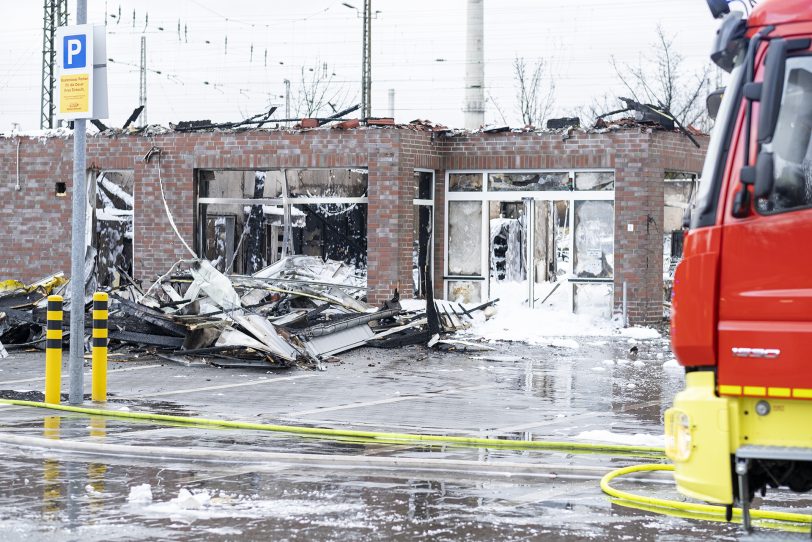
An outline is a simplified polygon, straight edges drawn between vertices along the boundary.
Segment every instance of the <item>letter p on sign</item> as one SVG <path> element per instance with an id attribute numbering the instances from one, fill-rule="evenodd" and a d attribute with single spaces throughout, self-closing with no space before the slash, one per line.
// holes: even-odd
<path id="1" fill-rule="evenodd" d="M 63 68 L 67 69 L 84 68 L 86 65 L 86 34 L 64 36 L 63 47 Z"/>

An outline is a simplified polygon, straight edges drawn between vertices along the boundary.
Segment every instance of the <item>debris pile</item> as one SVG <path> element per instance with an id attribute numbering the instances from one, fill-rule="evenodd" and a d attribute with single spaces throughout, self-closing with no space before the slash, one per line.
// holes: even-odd
<path id="1" fill-rule="evenodd" d="M 495 301 L 470 309 L 456 303 L 428 300 L 426 310 L 403 310 L 397 292 L 379 308 L 366 304 L 366 277 L 345 263 L 308 256 L 289 256 L 251 275 L 224 275 L 207 260 L 182 260 L 146 289 L 123 273 L 127 283 L 110 291 L 109 335 L 111 351 L 122 347 L 151 353 L 164 359 L 186 365 L 201 361 L 222 367 L 302 367 L 321 368 L 323 362 L 335 360 L 335 355 L 363 345 L 388 348 L 420 343 L 445 349 L 473 349 L 476 345 L 439 338 L 443 334 L 469 328 L 473 311 L 492 305 Z M 53 294 L 68 295 L 67 281 L 61 273 L 30 285 L 14 281 L 0 282 L 0 341 L 10 348 L 42 347 L 44 343 L 47 295 Z M 66 298 L 63 322 L 66 328 L 69 321 L 70 300 Z M 89 287 L 84 309 L 89 312 L 93 288 Z M 90 335 L 91 318 L 86 318 L 85 337 Z"/>

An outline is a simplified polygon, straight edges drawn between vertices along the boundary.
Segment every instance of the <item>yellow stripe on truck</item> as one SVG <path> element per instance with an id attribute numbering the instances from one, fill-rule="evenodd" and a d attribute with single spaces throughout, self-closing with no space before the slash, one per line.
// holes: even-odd
<path id="1" fill-rule="evenodd" d="M 719 385 L 719 393 L 725 395 L 742 395 L 742 387 L 737 385 Z"/>
<path id="2" fill-rule="evenodd" d="M 766 388 L 759 386 L 744 386 L 743 390 L 743 394 L 749 396 L 766 396 Z"/>
<path id="3" fill-rule="evenodd" d="M 731 385 L 727 384 L 719 384 L 718 389 L 718 395 L 782 398 L 812 399 L 812 389 L 802 388 L 771 387 Z"/>

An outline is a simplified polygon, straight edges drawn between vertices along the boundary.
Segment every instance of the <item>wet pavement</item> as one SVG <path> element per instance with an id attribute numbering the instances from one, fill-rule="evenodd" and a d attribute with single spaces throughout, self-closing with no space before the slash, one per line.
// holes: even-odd
<path id="1" fill-rule="evenodd" d="M 657 459 L 594 454 L 440 446 L 415 446 L 329 440 L 278 433 L 163 425 L 145 421 L 93 417 L 25 407 L 0 406 L 0 530 L 3 540 L 460 540 L 675 540 L 738 539 L 737 525 L 668 516 L 617 505 L 600 492 L 598 481 L 610 469 Z M 554 342 L 549 346 L 494 342 L 495 353 L 437 353 L 418 346 L 390 351 L 363 348 L 340 356 L 343 362 L 327 364 L 326 371 L 274 371 L 179 366 L 159 359 L 127 356 L 111 363 L 106 408 L 254 422 L 529 440 L 603 440 L 633 444 L 661 445 L 662 414 L 683 384 L 683 371 L 673 363 L 665 339 L 634 341 L 619 337 L 602 337 Z M 42 391 L 44 353 L 18 353 L 0 362 L 0 389 L 23 393 Z M 679 498 L 668 479 L 652 475 L 641 481 L 617 481 L 617 487 L 667 498 Z M 763 507 L 792 506 L 809 513 L 812 503 L 786 493 L 769 494 Z M 56 450 L 46 444 L 57 441 L 65 446 Z"/>

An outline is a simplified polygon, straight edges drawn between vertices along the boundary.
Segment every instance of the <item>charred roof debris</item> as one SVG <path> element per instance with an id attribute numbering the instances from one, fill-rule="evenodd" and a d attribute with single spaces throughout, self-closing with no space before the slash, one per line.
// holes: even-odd
<path id="1" fill-rule="evenodd" d="M 420 131 L 426 131 L 449 137 L 467 134 L 471 130 L 455 129 L 423 119 L 416 119 L 406 123 L 396 123 L 392 117 L 347 118 L 362 106 L 357 104 L 326 117 L 310 118 L 273 118 L 278 108 L 274 107 L 240 121 L 224 122 L 214 122 L 210 120 L 188 120 L 171 123 L 167 127 L 156 125 L 138 127 L 133 124 L 143 110 L 142 106 L 135 109 L 121 128 L 109 127 L 98 121 L 92 121 L 101 134 L 111 136 L 122 134 L 156 135 L 171 132 L 270 130 L 297 130 L 330 129 L 347 130 L 380 127 L 390 127 Z M 669 112 L 660 106 L 640 103 L 630 98 L 618 97 L 625 107 L 599 115 L 593 126 L 583 126 L 580 117 L 567 117 L 548 119 L 544 128 L 529 125 L 521 128 L 512 128 L 506 124 L 482 126 L 477 132 L 496 134 L 508 132 L 535 132 L 562 133 L 567 140 L 576 129 L 589 133 L 599 133 L 637 126 L 644 128 L 681 132 L 699 147 L 693 136 L 704 134 L 692 126 L 685 127 Z M 631 113 L 631 116 L 612 119 L 608 118 L 622 113 Z"/>
<path id="2" fill-rule="evenodd" d="M 250 275 L 224 275 L 208 261 L 196 259 L 182 261 L 145 289 L 122 272 L 122 285 L 110 289 L 109 337 L 112 353 L 125 348 L 131 353 L 148 353 L 183 366 L 201 362 L 224 368 L 262 367 L 267 368 L 323 368 L 323 363 L 336 360 L 335 355 L 365 345 L 381 348 L 394 348 L 414 344 L 430 344 L 440 349 L 489 349 L 485 346 L 440 338 L 468 327 L 474 312 L 492 305 L 494 301 L 472 308 L 445 301 L 429 301 L 430 310 L 406 310 L 400 306 L 398 291 L 379 308 L 366 304 L 366 279 L 363 273 L 346 263 L 309 256 L 296 255 L 286 257 Z M 0 283 L 0 342 L 9 349 L 42 348 L 45 340 L 47 295 L 66 295 L 65 312 L 71 311 L 67 278 L 59 273 L 27 285 L 11 279 Z M 90 272 L 83 309 L 89 313 L 96 280 Z M 91 332 L 88 317 L 87 337 Z"/>
<path id="3" fill-rule="evenodd" d="M 643 104 L 629 98 L 620 97 L 619 99 L 625 104 L 625 108 L 620 109 L 608 112 L 598 116 L 596 122 L 596 127 L 605 127 L 609 125 L 602 119 L 617 114 L 627 112 L 634 112 L 633 120 L 642 124 L 649 124 L 661 127 L 666 130 L 674 130 L 675 128 L 686 136 L 698 149 L 702 146 L 694 138 L 691 131 L 680 123 L 675 116 L 666 109 L 661 106 L 657 106 L 650 104 Z"/>

